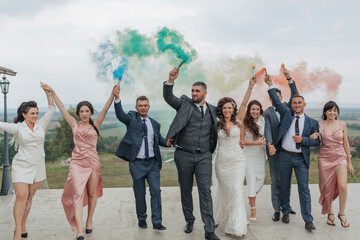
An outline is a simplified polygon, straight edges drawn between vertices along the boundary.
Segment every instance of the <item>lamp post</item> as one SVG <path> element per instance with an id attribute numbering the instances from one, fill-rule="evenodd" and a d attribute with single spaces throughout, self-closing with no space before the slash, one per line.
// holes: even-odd
<path id="1" fill-rule="evenodd" d="M 3 166 L 2 185 L 0 195 L 7 195 L 9 191 L 10 187 L 10 166 L 9 161 L 8 144 L 8 140 L 7 133 L 8 132 L 4 131 L 4 153 Z M 4 95 L 4 122 L 7 122 L 7 94 L 9 91 L 9 86 L 10 82 L 6 79 L 5 75 L 16 76 L 16 72 L 10 69 L 6 68 L 0 66 L 0 75 L 2 72 L 3 76 L 1 80 L 0 79 L 0 84 L 1 90 Z"/>
<path id="2" fill-rule="evenodd" d="M 10 188 L 10 169 L 8 149 L 8 138 L 7 133 L 8 132 L 4 131 L 4 153 L 3 166 L 2 185 L 0 194 L 3 195 L 7 195 Z M 7 122 L 7 94 L 9 90 L 9 86 L 10 82 L 6 79 L 5 74 L 4 74 L 0 83 L 1 90 L 4 95 L 4 122 Z"/>

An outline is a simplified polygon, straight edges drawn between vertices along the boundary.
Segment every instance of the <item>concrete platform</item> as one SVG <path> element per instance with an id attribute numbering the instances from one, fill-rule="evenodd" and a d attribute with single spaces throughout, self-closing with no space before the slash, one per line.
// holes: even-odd
<path id="1" fill-rule="evenodd" d="M 140 239 L 175 240 L 187 239 L 191 240 L 204 239 L 204 232 L 199 210 L 197 188 L 194 188 L 194 212 L 196 219 L 193 232 L 189 234 L 182 232 L 185 224 L 181 208 L 179 187 L 163 187 L 162 191 L 163 223 L 168 229 L 164 231 L 156 231 L 152 229 L 151 221 L 148 217 L 148 229 L 139 229 L 137 225 L 132 188 L 110 188 L 104 189 L 104 196 L 99 199 L 94 218 L 94 232 L 85 238 L 89 240 Z M 308 239 L 312 240 L 339 239 L 343 240 L 350 239 L 354 240 L 360 238 L 360 210 L 359 206 L 360 190 L 360 184 L 348 184 L 348 199 L 346 211 L 346 215 L 351 225 L 348 229 L 342 228 L 337 217 L 335 227 L 326 225 L 326 216 L 320 214 L 321 209 L 318 203 L 319 191 L 317 185 L 310 185 L 312 197 L 312 213 L 314 217 L 314 223 L 317 229 L 311 233 L 304 230 L 304 223 L 301 217 L 296 184 L 292 186 L 291 204 L 298 214 L 290 216 L 290 224 L 285 224 L 281 222 L 274 222 L 270 219 L 273 213 L 270 198 L 270 186 L 266 185 L 258 195 L 257 200 L 257 223 L 248 223 L 248 234 L 242 238 L 236 238 L 217 231 L 216 234 L 222 239 L 242 239 L 251 240 L 256 239 L 261 240 L 274 239 L 278 240 L 285 239 Z M 35 197 L 32 209 L 28 220 L 27 229 L 29 233 L 28 240 L 59 239 L 74 239 L 76 233 L 72 231 L 67 221 L 60 201 L 62 190 L 40 190 Z M 0 196 L 0 240 L 12 239 L 14 228 L 14 222 L 12 218 L 12 202 L 13 196 L 9 197 Z M 338 199 L 334 205 L 334 212 L 338 213 Z M 152 215 L 148 206 L 148 216 Z M 86 209 L 84 209 L 84 222 L 86 215 Z M 147 194 L 149 205 L 149 194 Z M 249 205 L 247 209 L 249 216 Z"/>

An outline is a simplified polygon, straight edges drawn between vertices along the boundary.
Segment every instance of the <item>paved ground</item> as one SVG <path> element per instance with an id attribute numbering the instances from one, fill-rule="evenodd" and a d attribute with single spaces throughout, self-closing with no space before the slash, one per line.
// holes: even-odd
<path id="1" fill-rule="evenodd" d="M 183 233 L 184 221 L 182 213 L 178 186 L 162 188 L 163 216 L 163 224 L 167 227 L 167 231 L 155 231 L 150 227 L 152 222 L 148 221 L 150 228 L 146 229 L 139 229 L 137 225 L 132 188 L 110 188 L 104 189 L 104 196 L 99 199 L 94 218 L 94 232 L 85 238 L 89 240 L 138 239 L 177 240 L 189 239 L 191 240 L 204 239 L 204 232 L 199 210 L 197 189 L 194 188 L 195 214 L 196 220 L 192 234 Z M 266 185 L 258 195 L 257 202 L 257 212 L 258 222 L 248 224 L 248 234 L 242 238 L 247 240 L 254 239 L 264 240 L 271 239 L 312 239 L 321 240 L 330 239 L 354 240 L 360 238 L 360 211 L 359 207 L 360 189 L 360 184 L 348 184 L 349 193 L 346 214 L 351 224 L 350 228 L 346 229 L 342 228 L 337 218 L 335 227 L 326 225 L 326 216 L 320 214 L 321 209 L 317 201 L 319 196 L 318 185 L 311 185 L 312 203 L 314 222 L 317 230 L 311 233 L 307 232 L 304 228 L 304 223 L 301 217 L 296 184 L 292 186 L 292 193 L 291 200 L 293 208 L 297 211 L 297 215 L 291 215 L 291 224 L 285 224 L 281 222 L 274 222 L 270 219 L 273 213 L 270 201 L 270 186 Z M 42 190 L 37 193 L 28 222 L 29 240 L 58 239 L 74 239 L 76 233 L 72 232 L 66 220 L 60 201 L 62 190 Z M 14 224 L 12 217 L 12 203 L 8 197 L 0 196 L 0 240 L 12 239 Z M 241 239 L 226 235 L 216 230 L 217 235 L 222 239 Z M 336 213 L 338 212 L 338 199 L 333 206 Z M 247 206 L 248 214 L 250 208 Z"/>

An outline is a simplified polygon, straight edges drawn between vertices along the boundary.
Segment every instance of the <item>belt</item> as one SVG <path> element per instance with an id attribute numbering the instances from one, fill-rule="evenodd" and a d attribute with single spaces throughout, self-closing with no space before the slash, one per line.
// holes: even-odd
<path id="1" fill-rule="evenodd" d="M 281 151 L 292 156 L 297 156 L 302 157 L 303 156 L 302 153 L 288 151 L 284 149 L 281 150 Z"/>
<path id="2" fill-rule="evenodd" d="M 194 152 L 189 150 L 187 150 L 183 148 L 177 147 L 176 150 L 180 151 L 184 151 L 185 152 L 194 154 L 195 153 L 201 153 L 200 149 L 195 150 Z"/>
<path id="3" fill-rule="evenodd" d="M 151 157 L 147 159 L 145 158 L 137 158 L 134 160 L 139 161 L 144 161 L 142 162 L 147 161 L 155 160 L 155 157 Z"/>

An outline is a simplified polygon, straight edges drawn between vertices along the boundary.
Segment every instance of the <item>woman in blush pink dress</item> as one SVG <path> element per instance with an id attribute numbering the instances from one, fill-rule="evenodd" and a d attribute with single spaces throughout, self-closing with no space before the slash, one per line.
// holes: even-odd
<path id="1" fill-rule="evenodd" d="M 96 120 L 92 121 L 91 116 L 94 112 L 93 106 L 89 102 L 85 101 L 80 102 L 76 108 L 76 113 L 80 118 L 79 122 L 69 114 L 53 89 L 47 85 L 43 89 L 50 90 L 56 104 L 64 117 L 72 129 L 75 146 L 73 151 L 67 180 L 65 184 L 62 200 L 63 205 L 66 216 L 73 230 L 77 230 L 76 240 L 84 239 L 84 233 L 82 223 L 82 215 L 83 207 L 88 205 L 88 214 L 86 224 L 86 234 L 91 233 L 93 228 L 92 224 L 92 220 L 96 205 L 97 199 L 103 195 L 102 188 L 101 166 L 96 149 L 97 141 L 99 134 L 99 129 L 114 98 L 113 92 L 110 96 Z"/>
<path id="2" fill-rule="evenodd" d="M 332 207 L 333 202 L 339 195 L 339 210 L 338 217 L 343 227 L 346 228 L 350 226 L 344 214 L 347 196 L 347 169 L 352 175 L 354 171 L 351 161 L 351 154 L 347 134 L 347 128 L 345 122 L 337 120 L 337 116 L 339 113 L 339 107 L 335 102 L 330 101 L 324 105 L 322 118 L 324 121 L 319 122 L 319 133 L 312 134 L 311 138 L 316 139 L 320 133 L 321 139 L 321 145 L 318 157 L 319 179 L 319 184 L 320 194 L 319 202 L 322 206 L 322 214 L 328 214 L 327 223 L 328 225 L 335 226 L 335 219 Z"/>

